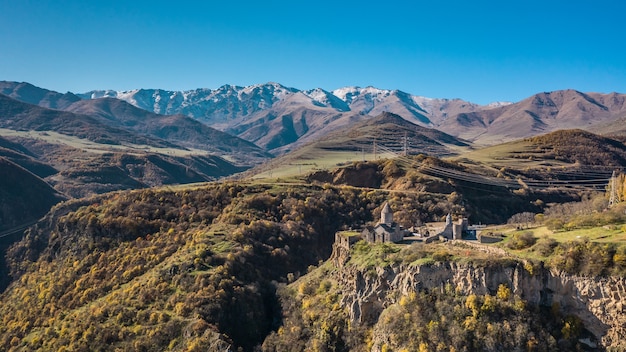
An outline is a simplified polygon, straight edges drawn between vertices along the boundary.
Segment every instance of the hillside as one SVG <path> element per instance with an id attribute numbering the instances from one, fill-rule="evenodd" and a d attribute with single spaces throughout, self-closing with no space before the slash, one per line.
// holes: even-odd
<path id="1" fill-rule="evenodd" d="M 423 127 L 410 122 L 398 115 L 391 113 L 386 112 L 374 117 L 339 130 L 318 141 L 320 148 L 351 150 L 371 149 L 374 142 L 385 148 L 399 152 L 403 151 L 405 138 L 407 151 L 412 154 L 419 153 L 436 156 L 450 154 L 451 150 L 446 146 L 469 147 L 467 143 L 452 136 L 434 129 Z"/>
<path id="2" fill-rule="evenodd" d="M 577 174 L 579 179 L 598 178 L 603 177 L 608 178 L 613 170 L 623 170 L 626 164 L 626 145 L 620 141 L 581 130 L 563 130 L 483 148 L 466 153 L 456 159 L 460 161 L 469 164 L 489 165 L 497 169 L 504 168 L 517 171 L 529 175 L 535 173 L 542 174 L 547 178 L 551 172 L 557 172 L 569 173 L 571 178 L 575 179 Z"/>
<path id="3" fill-rule="evenodd" d="M 143 346 L 149 350 L 202 348 L 211 350 L 230 344 L 250 350 L 278 325 L 280 313 L 273 281 L 287 282 L 305 274 L 308 266 L 330 257 L 335 230 L 361 225 L 374 220 L 373 215 L 388 198 L 387 193 L 341 187 L 256 185 L 224 183 L 194 188 L 154 189 L 117 193 L 72 201 L 57 207 L 10 250 L 8 256 L 13 282 L 0 297 L 0 344 L 5 350 L 12 346 L 25 349 L 56 349 L 60 346 L 90 349 L 127 349 L 131 346 Z M 403 204 L 408 211 L 405 217 L 421 216 L 430 221 L 441 218 L 448 212 L 461 210 L 458 202 L 444 194 L 394 193 L 394 204 Z M 21 301 L 23 296 L 42 298 Z"/>
<path id="4" fill-rule="evenodd" d="M 8 350 L 57 350 L 61 348 L 92 350 L 219 350 L 230 349 L 280 351 L 321 345 L 341 351 L 391 348 L 412 350 L 419 345 L 473 346 L 480 350 L 496 351 L 499 347 L 531 344 L 541 350 L 569 350 L 586 347 L 579 339 L 618 347 L 622 315 L 602 315 L 598 307 L 616 305 L 615 295 L 622 295 L 623 277 L 587 278 L 543 269 L 542 265 L 457 244 L 408 245 L 358 244 L 347 257 L 336 249 L 331 257 L 335 231 L 374 223 L 384 202 L 390 201 L 400 222 L 437 221 L 448 213 L 463 214 L 467 199 L 448 188 L 440 193 L 360 189 L 347 186 L 222 183 L 174 189 L 151 189 L 114 193 L 66 202 L 56 207 L 11 248 L 7 256 L 12 283 L 0 296 L 0 348 Z M 603 264 L 626 271 L 615 246 L 608 253 L 601 244 L 593 254 L 611 258 Z M 565 261 L 569 252 L 567 245 L 549 247 Z M 330 261 L 317 268 L 313 266 L 330 257 Z M 598 281 L 608 288 L 598 291 Z"/>
<path id="5" fill-rule="evenodd" d="M 46 108 L 63 110 L 71 104 L 81 100 L 79 97 L 69 92 L 64 94 L 37 87 L 25 82 L 16 82 L 0 81 L 0 94 L 3 94 L 17 100 Z"/>
<path id="6" fill-rule="evenodd" d="M 603 307 L 616 305 L 625 294 L 623 277 L 608 277 L 599 282 L 592 278 L 566 274 L 544 268 L 534 263 L 508 257 L 489 247 L 469 245 L 456 241 L 456 243 L 423 245 L 419 244 L 405 245 L 356 243 L 344 257 L 334 255 L 330 261 L 279 291 L 284 312 L 283 325 L 264 341 L 262 351 L 304 350 L 312 346 L 332 346 L 339 351 L 522 351 L 597 351 L 609 346 L 617 351 L 625 347 L 620 337 L 624 332 L 625 316 L 616 311 L 607 312 Z"/>
<path id="7" fill-rule="evenodd" d="M 390 113 L 383 113 L 375 117 L 368 117 L 359 122 L 353 122 L 347 125 L 333 127 L 331 132 L 286 154 L 282 155 L 255 168 L 246 173 L 250 177 L 259 178 L 286 177 L 301 176 L 312 171 L 331 169 L 339 165 L 356 161 L 374 160 L 382 158 L 391 158 L 398 154 L 403 154 L 406 146 L 406 154 L 421 154 L 439 156 L 453 155 L 467 150 L 470 146 L 464 141 L 437 130 L 420 126 L 410 122 L 397 115 Z"/>
<path id="8" fill-rule="evenodd" d="M 58 349 L 62 346 L 72 349 L 138 349 L 155 350 L 222 349 L 229 345 L 251 351 L 276 325 L 279 312 L 273 281 L 285 282 L 306 272 L 307 267 L 329 256 L 334 232 L 341 227 L 372 220 L 370 209 L 380 203 L 379 197 L 360 191 L 297 186 L 279 187 L 251 186 L 225 183 L 175 191 L 154 189 L 112 194 L 68 203 L 56 208 L 11 249 L 8 256 L 13 282 L 0 297 L 0 345 L 2 349 Z M 37 298 L 24 300 L 19 297 Z"/>
<path id="9" fill-rule="evenodd" d="M 185 147 L 194 148 L 211 152 L 235 156 L 243 163 L 254 164 L 271 157 L 254 144 L 207 126 L 196 120 L 183 115 L 159 115 L 136 107 L 124 101 L 110 98 L 77 101 L 63 110 L 95 117 L 112 126 L 129 129 L 144 135 L 149 135 L 178 144 Z"/>
<path id="10" fill-rule="evenodd" d="M 56 191 L 40 178 L 27 170 L 4 157 L 0 155 L 0 173 L 2 176 L 2 182 L 0 182 L 0 232 L 21 225 L 34 221 L 45 214 L 55 204 L 66 198 Z"/>
<path id="11" fill-rule="evenodd" d="M 438 126 L 441 130 L 456 136 L 470 140 L 480 144 L 489 145 L 564 129 L 588 129 L 597 124 L 606 124 L 624 116 L 626 109 L 625 103 L 626 95 L 614 93 L 609 94 L 583 93 L 573 90 L 564 90 L 537 94 L 520 102 L 492 109 L 459 114 L 448 121 L 444 125 Z"/>
<path id="12" fill-rule="evenodd" d="M 0 293 L 8 285 L 9 281 L 6 275 L 8 271 L 5 259 L 5 254 L 8 247 L 15 242 L 21 239 L 21 235 L 27 227 L 31 225 L 48 212 L 52 206 L 66 199 L 65 195 L 60 194 L 40 178 L 2 155 L 4 150 L 0 147 L 0 173 L 1 177 L 0 186 L 0 273 Z"/>
<path id="13" fill-rule="evenodd" d="M 126 130 L 105 125 L 96 119 L 88 116 L 58 110 L 48 109 L 14 100 L 0 93 L 0 128 L 16 130 L 52 131 L 89 140 L 96 143 L 118 145 L 123 143 L 142 144 L 157 147 L 170 147 L 174 144 L 155 138 L 150 138 L 132 133 Z"/>
<path id="14" fill-rule="evenodd" d="M 609 167 L 611 166 L 622 167 L 626 166 L 626 145 L 618 141 L 600 136 L 581 130 L 564 130 L 534 137 L 528 140 L 535 149 L 543 151 L 543 158 L 548 159 L 552 158 L 571 163 L 578 163 L 584 165 L 605 166 Z M 526 155 L 520 155 L 523 159 Z"/>

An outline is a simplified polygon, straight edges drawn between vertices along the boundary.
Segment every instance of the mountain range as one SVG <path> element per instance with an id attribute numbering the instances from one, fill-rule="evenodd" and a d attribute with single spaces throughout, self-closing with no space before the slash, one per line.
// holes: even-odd
<path id="1" fill-rule="evenodd" d="M 399 90 L 349 87 L 328 91 L 322 89 L 302 90 L 286 87 L 277 83 L 242 87 L 226 85 L 214 90 L 200 89 L 189 91 L 173 91 L 141 89 L 121 92 L 115 91 L 93 91 L 77 95 L 85 99 L 112 97 L 124 100 L 140 108 L 159 113 L 180 113 L 197 119 L 211 126 L 255 143 L 261 147 L 280 154 L 317 139 L 331 131 L 386 112 L 394 113 L 409 121 L 425 127 L 435 128 L 479 145 L 489 145 L 562 129 L 580 128 L 585 129 L 604 124 L 604 131 L 615 130 L 614 122 L 626 118 L 625 94 L 615 93 L 606 94 L 594 93 L 584 93 L 574 90 L 567 90 L 539 93 L 516 103 L 500 102 L 484 105 L 480 105 L 458 99 L 435 99 L 412 95 Z"/>
<path id="2" fill-rule="evenodd" d="M 124 101 L 138 108 L 163 116 L 187 116 L 215 129 L 255 144 L 264 150 L 275 154 L 284 154 L 342 128 L 387 112 L 396 114 L 408 121 L 424 127 L 434 128 L 477 145 L 490 145 L 558 130 L 580 128 L 600 132 L 624 134 L 622 123 L 626 118 L 625 95 L 617 93 L 603 94 L 567 90 L 538 93 L 517 103 L 499 102 L 486 105 L 479 105 L 459 99 L 436 99 L 413 95 L 402 91 L 373 88 L 345 87 L 330 91 L 322 89 L 300 90 L 272 82 L 244 87 L 227 85 L 214 89 L 202 88 L 184 91 L 171 91 L 159 89 L 139 89 L 127 91 L 97 90 L 79 94 L 53 92 L 24 83 L 12 82 L 0 82 L 0 93 L 19 100 L 44 107 L 90 114 L 98 110 L 96 115 L 104 116 L 102 107 L 90 106 L 89 100 L 103 106 L 102 98 L 113 98 Z M 200 135 L 207 135 L 205 128 L 186 119 L 169 117 L 170 126 L 177 126 L 178 142 L 188 145 L 191 137 L 183 132 L 196 129 Z M 134 116 L 134 120 L 147 121 L 145 112 L 132 111 L 127 107 L 118 107 L 119 115 Z M 153 128 L 161 128 L 161 134 L 172 135 L 172 130 L 159 126 L 169 118 L 154 119 Z M 145 131 L 149 126 L 135 126 Z"/>

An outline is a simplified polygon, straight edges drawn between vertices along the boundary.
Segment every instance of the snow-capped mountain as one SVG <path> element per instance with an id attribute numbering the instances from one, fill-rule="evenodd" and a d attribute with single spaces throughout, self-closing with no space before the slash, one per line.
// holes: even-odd
<path id="1" fill-rule="evenodd" d="M 296 93 L 303 93 L 314 106 L 339 112 L 352 112 L 357 114 L 374 116 L 386 111 L 397 113 L 418 123 L 428 126 L 435 126 L 448 115 L 445 107 L 452 107 L 453 113 L 474 111 L 479 105 L 458 100 L 434 99 L 413 95 L 397 90 L 389 90 L 370 87 L 363 88 L 351 86 L 329 91 L 319 88 L 304 90 L 286 87 L 277 83 L 270 82 L 246 87 L 227 85 L 214 89 L 203 88 L 185 91 L 170 91 L 158 89 L 141 89 L 125 91 L 97 90 L 77 95 L 84 99 L 92 99 L 106 97 L 112 97 L 124 100 L 140 108 L 162 114 L 183 114 L 193 117 L 211 125 L 226 126 L 229 120 L 234 120 L 272 109 L 277 103 L 287 100 Z"/>
<path id="2" fill-rule="evenodd" d="M 224 122 L 271 108 L 275 103 L 298 91 L 292 88 L 288 88 L 277 83 L 268 83 L 244 87 L 229 85 L 222 86 L 214 90 L 206 88 L 184 91 L 170 91 L 158 89 L 141 89 L 126 91 L 118 91 L 104 90 L 87 92 L 79 95 L 82 99 L 93 99 L 105 97 L 111 97 L 124 100 L 140 108 L 160 114 L 183 114 L 211 124 Z"/>
<path id="3" fill-rule="evenodd" d="M 626 113 L 626 94 L 583 93 L 573 90 L 540 93 L 516 103 L 498 102 L 483 106 L 458 99 L 437 99 L 412 95 L 402 91 L 367 87 L 363 88 L 351 86 L 330 91 L 322 89 L 300 90 L 272 82 L 244 87 L 227 85 L 214 89 L 203 88 L 185 91 L 168 91 L 160 89 L 140 89 L 122 92 L 107 90 L 93 91 L 77 95 L 68 92 L 63 94 L 36 87 L 24 82 L 0 82 L 0 93 L 25 102 L 55 109 L 72 111 L 73 107 L 87 103 L 80 100 L 107 97 L 120 99 L 142 109 L 159 114 L 176 115 L 167 121 L 179 121 L 183 114 L 204 124 L 245 140 L 273 153 L 283 153 L 360 122 L 388 112 L 398 115 L 409 122 L 441 131 L 477 144 L 497 143 L 562 129 L 582 128 L 589 129 L 597 125 L 599 130 L 615 133 L 623 130 L 623 118 Z M 181 138 L 190 138 L 189 129 L 172 122 L 171 131 Z M 212 144 L 214 140 L 196 137 L 195 141 L 204 140 L 204 144 Z M 134 122 L 139 123 L 141 114 L 133 113 Z M 198 124 L 193 133 L 199 133 L 202 129 Z M 125 122 L 128 116 L 118 116 Z"/>
<path id="4" fill-rule="evenodd" d="M 122 92 L 110 91 L 94 91 L 78 95 L 84 99 L 103 97 L 113 97 L 124 100 L 140 108 L 162 114 L 183 114 L 197 119 L 210 126 L 252 142 L 265 149 L 278 153 L 290 150 L 351 124 L 388 112 L 401 116 L 407 121 L 426 127 L 434 128 L 455 136 L 479 143 L 500 142 L 564 128 L 586 128 L 590 124 L 585 121 L 610 120 L 623 112 L 626 108 L 616 103 L 609 103 L 602 94 L 567 94 L 577 107 L 584 106 L 590 101 L 597 106 L 605 106 L 602 111 L 595 111 L 591 106 L 582 110 L 574 108 L 568 103 L 548 114 L 545 106 L 537 104 L 521 109 L 522 103 L 497 102 L 483 106 L 458 99 L 439 99 L 413 95 L 399 90 L 349 86 L 330 91 L 319 88 L 302 90 L 271 82 L 245 87 L 227 85 L 214 89 L 200 89 L 185 91 L 169 91 L 154 89 L 142 89 Z M 569 116 L 561 120 L 553 118 L 560 115 Z M 560 96 L 560 92 L 554 92 L 553 96 Z"/>
<path id="5" fill-rule="evenodd" d="M 319 88 L 308 90 L 300 90 L 271 82 L 246 87 L 227 85 L 214 89 L 205 88 L 186 91 L 169 91 L 157 89 L 142 89 L 127 91 L 93 91 L 78 95 L 84 99 L 112 97 L 124 100 L 140 108 L 160 114 L 183 114 L 197 119 L 211 126 L 233 134 L 269 149 L 280 149 L 288 146 L 293 147 L 316 138 L 334 129 L 387 112 L 395 113 L 414 123 L 427 127 L 440 127 L 448 117 L 461 113 L 469 113 L 485 107 L 457 99 L 436 99 L 412 95 L 399 90 L 381 89 L 369 86 L 364 88 L 351 86 L 329 91 Z"/>

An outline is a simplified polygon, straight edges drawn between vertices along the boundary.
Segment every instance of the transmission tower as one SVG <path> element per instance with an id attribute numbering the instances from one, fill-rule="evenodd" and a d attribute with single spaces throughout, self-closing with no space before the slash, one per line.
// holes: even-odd
<path id="1" fill-rule="evenodd" d="M 609 208 L 618 203 L 619 203 L 619 196 L 617 191 L 616 182 L 617 177 L 616 172 L 617 171 L 613 171 L 612 176 L 610 182 L 610 189 L 609 204 Z"/>

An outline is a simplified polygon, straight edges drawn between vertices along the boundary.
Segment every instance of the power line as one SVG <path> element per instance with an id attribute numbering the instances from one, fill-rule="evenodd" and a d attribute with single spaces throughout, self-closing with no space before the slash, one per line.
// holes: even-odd
<path id="1" fill-rule="evenodd" d="M 423 172 L 437 177 L 448 178 L 479 184 L 493 186 L 519 189 L 523 188 L 546 189 L 562 188 L 586 190 L 592 190 L 597 191 L 605 188 L 609 180 L 608 175 L 604 171 L 608 167 L 598 166 L 584 166 L 580 167 L 580 171 L 549 171 L 559 179 L 545 180 L 538 180 L 519 177 L 515 179 L 506 179 L 490 176 L 486 176 L 434 165 L 419 164 L 414 160 L 400 154 L 393 150 L 382 145 L 377 145 L 378 149 L 384 152 L 392 155 L 399 161 L 406 166 L 418 168 Z"/>

